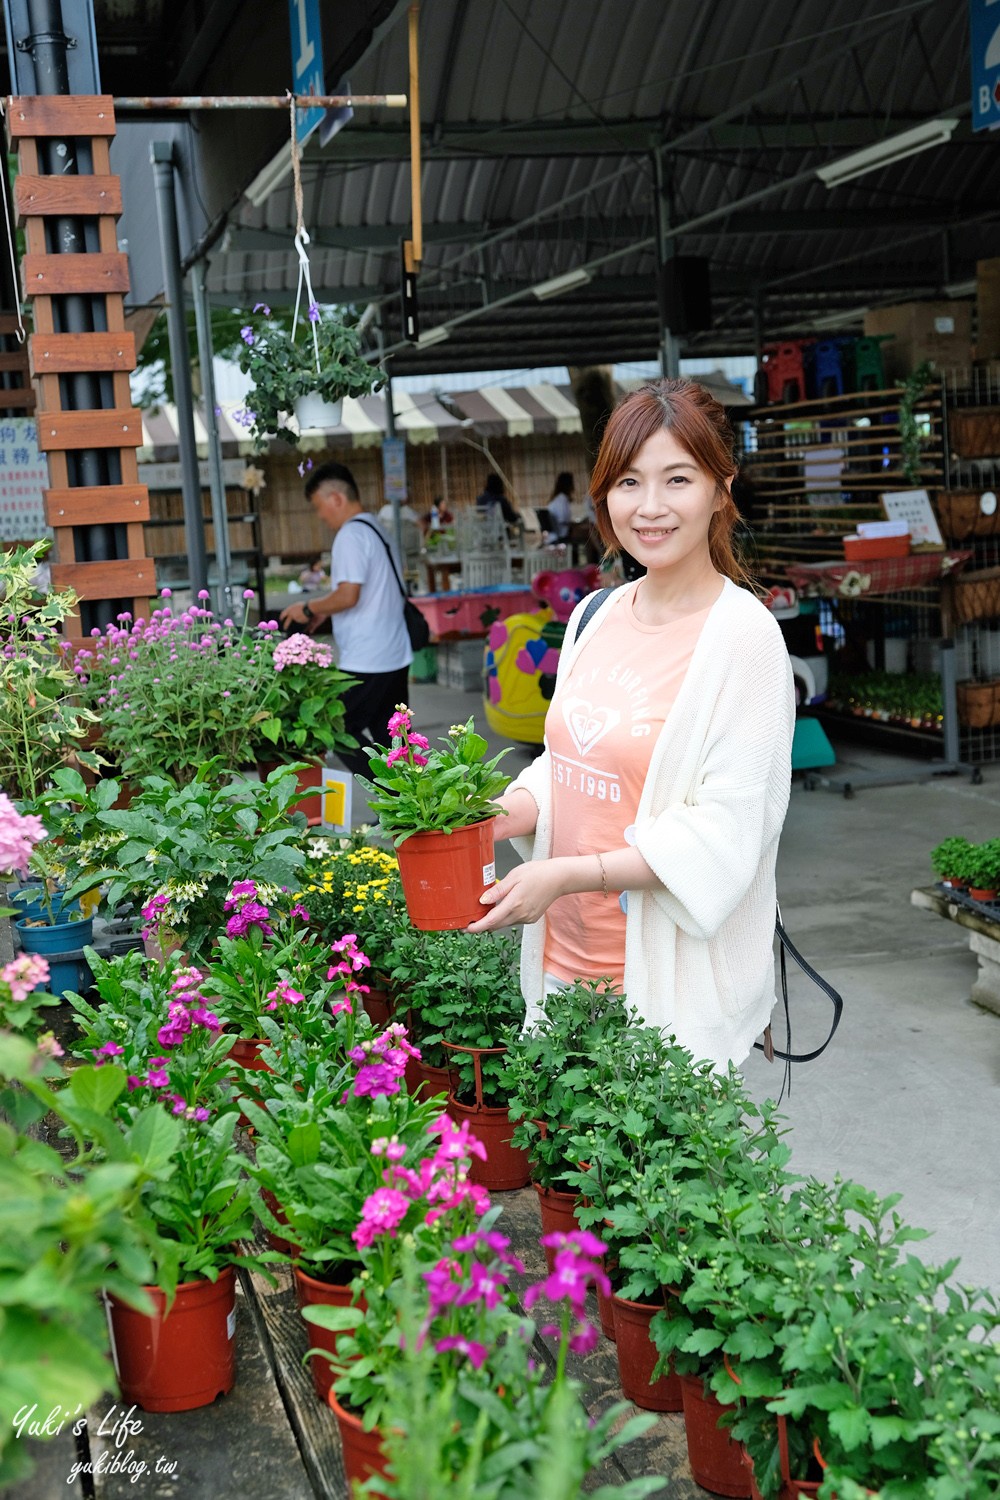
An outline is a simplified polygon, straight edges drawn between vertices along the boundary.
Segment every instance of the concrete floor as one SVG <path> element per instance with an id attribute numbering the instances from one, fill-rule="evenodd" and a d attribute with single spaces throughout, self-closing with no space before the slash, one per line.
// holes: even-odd
<path id="1" fill-rule="evenodd" d="M 828 1178 L 839 1172 L 883 1193 L 902 1193 L 900 1211 L 908 1222 L 933 1232 L 916 1250 L 936 1263 L 960 1255 L 962 1281 L 1000 1287 L 1000 1018 L 973 1006 L 968 997 L 977 970 L 965 931 L 909 904 L 910 889 L 932 881 L 927 851 L 950 833 L 980 839 L 1000 834 L 1000 769 L 986 768 L 983 786 L 973 787 L 968 776 L 859 790 L 852 799 L 794 784 L 779 860 L 779 893 L 785 925 L 798 949 L 845 997 L 844 1020 L 830 1049 L 816 1062 L 794 1068 L 791 1094 L 784 1102 L 796 1169 Z M 453 723 L 474 714 L 479 728 L 486 728 L 480 695 L 418 683 L 409 692 L 417 726 L 433 740 Z M 792 978 L 793 1051 L 808 1051 L 826 1035 L 830 1004 L 808 981 Z M 860 781 L 865 771 L 912 771 L 920 762 L 846 744 L 838 747 L 838 766 L 831 775 Z M 754 1053 L 744 1068 L 755 1098 L 776 1097 L 781 1086 L 781 1069 Z M 512 775 L 527 762 L 530 752 L 518 746 L 504 761 Z M 364 821 L 364 803 L 356 808 L 356 821 Z M 489 734 L 494 750 L 506 743 Z"/>

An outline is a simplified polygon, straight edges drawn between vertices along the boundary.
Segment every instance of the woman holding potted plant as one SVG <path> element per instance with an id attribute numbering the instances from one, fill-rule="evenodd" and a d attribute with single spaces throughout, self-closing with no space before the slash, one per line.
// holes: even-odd
<path id="1" fill-rule="evenodd" d="M 585 603 L 571 617 L 546 724 L 546 748 L 504 796 L 500 837 L 513 837 L 526 861 L 481 897 L 487 911 L 472 931 L 524 923 L 521 978 L 532 1018 L 546 991 L 580 978 L 612 976 L 648 1023 L 671 1030 L 694 1054 L 722 1066 L 745 1057 L 774 1005 L 775 854 L 789 796 L 794 700 L 790 662 L 777 624 L 752 593 L 732 541 L 739 517 L 730 491 L 736 470 L 731 429 L 721 406 L 703 388 L 684 380 L 659 382 L 627 395 L 607 424 L 591 483 L 601 534 L 611 551 L 625 549 L 646 568 L 642 577 L 601 600 L 591 619 Z"/>

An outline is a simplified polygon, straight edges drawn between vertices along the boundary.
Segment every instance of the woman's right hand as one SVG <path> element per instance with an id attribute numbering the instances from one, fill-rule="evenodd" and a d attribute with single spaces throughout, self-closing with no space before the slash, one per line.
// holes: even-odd
<path id="1" fill-rule="evenodd" d="M 505 814 L 496 819 L 494 827 L 494 840 L 498 841 L 533 834 L 537 825 L 538 807 L 530 793 L 523 788 L 516 788 L 495 801 Z"/>

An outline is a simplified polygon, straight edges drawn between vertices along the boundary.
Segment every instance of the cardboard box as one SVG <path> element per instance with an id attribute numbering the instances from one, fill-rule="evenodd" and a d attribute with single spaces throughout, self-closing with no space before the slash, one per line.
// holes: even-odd
<path id="1" fill-rule="evenodd" d="M 991 360 L 1000 357 L 1000 258 L 977 261 L 977 332 L 976 355 L 979 360 Z"/>
<path id="2" fill-rule="evenodd" d="M 972 301 L 950 300 L 929 302 L 914 302 L 867 310 L 864 319 L 864 333 L 868 336 L 892 335 L 892 339 L 881 346 L 887 379 L 892 383 L 899 383 L 925 361 L 930 361 L 940 368 L 969 365 L 971 361 Z"/>

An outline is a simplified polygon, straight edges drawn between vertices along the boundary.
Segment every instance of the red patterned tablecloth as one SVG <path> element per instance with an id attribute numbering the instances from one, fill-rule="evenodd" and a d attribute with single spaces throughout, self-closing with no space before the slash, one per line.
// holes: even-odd
<path id="1" fill-rule="evenodd" d="M 968 550 L 951 550 L 944 552 L 912 554 L 908 557 L 890 558 L 862 562 L 851 561 L 787 564 L 786 572 L 793 585 L 806 596 L 839 597 L 847 598 L 889 594 L 927 586 L 947 575 L 959 571 L 973 554 Z"/>

